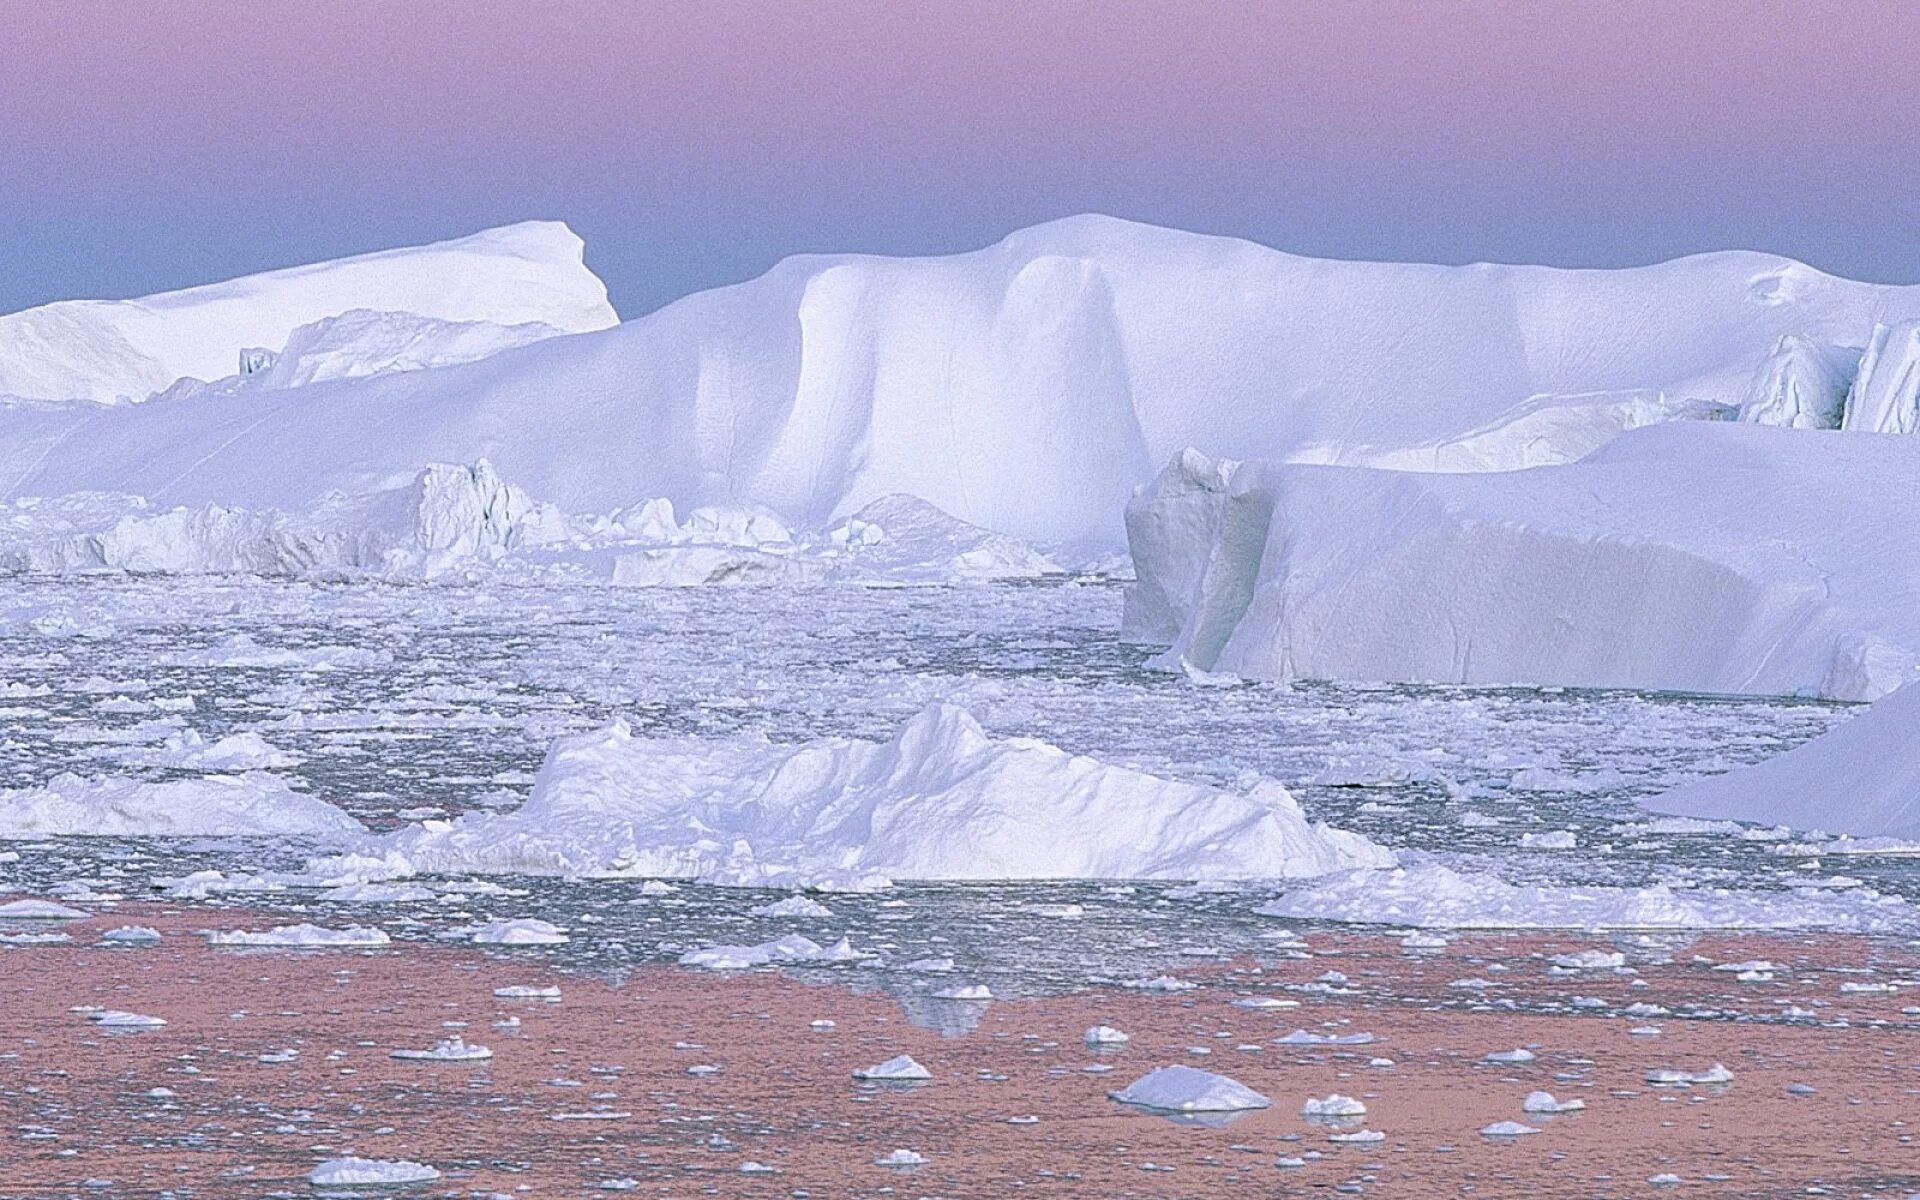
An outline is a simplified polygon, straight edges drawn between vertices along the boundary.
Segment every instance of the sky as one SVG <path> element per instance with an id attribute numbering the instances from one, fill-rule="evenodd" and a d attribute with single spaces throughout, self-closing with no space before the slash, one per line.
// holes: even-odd
<path id="1" fill-rule="evenodd" d="M 625 318 L 692 291 L 745 279 L 798 252 L 941 253 L 976 248 L 1038 221 L 1091 210 L 1331 257 L 1615 266 L 1731 247 L 1776 251 L 1858 279 L 1920 282 L 1920 118 L 1920 4 L 1694 0 L 1510 3 L 893 0 L 544 0 L 0 1 L 0 312 L 62 298 L 131 296 L 303 262 L 451 237 L 527 217 L 569 221 Z"/>

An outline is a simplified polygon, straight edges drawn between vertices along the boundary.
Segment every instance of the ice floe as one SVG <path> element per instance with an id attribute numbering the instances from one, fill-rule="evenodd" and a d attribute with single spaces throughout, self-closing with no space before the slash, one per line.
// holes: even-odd
<path id="1" fill-rule="evenodd" d="M 1125 1087 L 1108 1093 L 1112 1100 L 1140 1107 L 1179 1113 L 1224 1112 L 1268 1108 L 1271 1103 L 1267 1097 L 1226 1076 L 1183 1065 L 1172 1065 L 1155 1069 Z"/>

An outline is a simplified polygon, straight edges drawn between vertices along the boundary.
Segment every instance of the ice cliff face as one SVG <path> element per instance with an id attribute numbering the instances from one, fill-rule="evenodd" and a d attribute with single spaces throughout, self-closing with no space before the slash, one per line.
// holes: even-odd
<path id="1" fill-rule="evenodd" d="M 440 321 L 512 327 L 532 323 L 561 332 L 597 331 L 617 323 L 602 283 L 584 266 L 582 242 L 559 222 L 527 222 L 428 246 L 386 251 L 124 301 L 65 301 L 0 317 L 0 395 L 45 402 L 84 401 L 107 403 L 144 400 L 181 379 L 218 380 L 240 371 L 242 351 L 262 347 L 278 351 L 298 328 L 362 309 Z M 294 346 L 295 357 L 312 354 L 313 346 Z M 405 358 L 404 346 L 389 356 Z"/>
<path id="2" fill-rule="evenodd" d="M 1256 677 L 1541 684 L 1874 699 L 1920 673 L 1920 491 L 1920 440 L 1765 430 L 1740 425 L 1688 423 L 1632 431 L 1576 465 L 1509 473 L 1435 474 L 1253 462 L 1229 469 L 1182 455 L 1127 513 L 1138 579 L 1127 607 L 1128 636 L 1169 647 L 1162 662 Z M 1872 502 L 1873 519 L 1835 519 L 1831 504 L 1840 482 Z"/>
<path id="3" fill-rule="evenodd" d="M 507 476 L 571 511 L 606 511 L 641 495 L 667 497 L 683 509 L 717 503 L 758 503 L 795 526 L 822 527 L 887 494 L 913 494 L 966 522 L 1031 540 L 1119 542 L 1119 515 L 1130 492 L 1184 445 L 1222 456 L 1438 470 L 1503 469 L 1568 462 L 1638 424 L 1747 412 L 1754 421 L 1830 423 L 1823 388 L 1790 383 L 1780 404 L 1752 404 L 1755 374 L 1785 337 L 1817 347 L 1865 346 L 1875 326 L 1920 317 L 1920 291 L 1837 280 L 1775 256 L 1726 252 L 1622 271 L 1325 262 L 1244 243 L 1087 216 L 1027 229 L 981 251 L 934 259 L 802 256 L 751 282 L 693 296 L 617 328 L 505 350 L 457 367 L 316 380 L 292 392 L 198 396 L 111 412 L 0 410 L 0 479 L 14 496 L 108 489 L 177 502 L 297 508 L 328 492 L 399 486 L 424 462 L 493 460 Z M 480 316 L 581 327 L 538 312 Z M 235 349 L 222 347 L 215 370 L 232 373 Z M 279 346 L 281 339 L 252 335 L 234 345 Z M 406 311 L 408 304 L 356 301 L 357 306 Z"/>

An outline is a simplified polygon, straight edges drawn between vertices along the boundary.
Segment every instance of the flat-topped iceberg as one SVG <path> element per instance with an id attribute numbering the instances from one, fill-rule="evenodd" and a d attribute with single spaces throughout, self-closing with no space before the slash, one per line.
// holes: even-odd
<path id="1" fill-rule="evenodd" d="M 754 736 L 725 740 L 639 737 L 624 723 L 554 743 L 527 799 L 518 811 L 426 823 L 365 842 L 341 869 L 370 874 L 518 873 L 575 876 L 692 877 L 727 883 L 768 886 L 877 877 L 923 880 L 1086 878 L 1198 879 L 1299 877 L 1393 862 L 1390 852 L 1357 835 L 1310 822 L 1285 788 L 1265 780 L 1242 792 L 1158 777 L 1066 752 L 1035 739 L 990 737 L 963 709 L 936 702 L 908 721 L 885 743 L 832 737 L 794 747 Z"/>

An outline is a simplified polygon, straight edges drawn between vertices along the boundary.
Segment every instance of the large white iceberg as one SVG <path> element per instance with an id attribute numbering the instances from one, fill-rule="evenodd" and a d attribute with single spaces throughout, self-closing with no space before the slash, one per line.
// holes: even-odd
<path id="1" fill-rule="evenodd" d="M 1906 686 L 1811 741 L 1775 757 L 1723 774 L 1699 779 L 1641 802 L 1655 811 L 1711 819 L 1730 819 L 1866 837 L 1920 839 L 1920 761 L 1910 740 L 1920 728 L 1920 686 Z"/>
<path id="2" fill-rule="evenodd" d="M 599 330 L 618 322 L 602 283 L 584 266 L 581 240 L 559 222 L 525 222 L 427 246 L 384 251 L 130 300 L 60 302 L 0 317 L 0 396 L 39 401 L 141 401 L 185 378 L 213 381 L 263 363 L 255 348 L 278 351 L 298 328 L 360 310 L 502 327 L 538 323 L 560 333 Z M 293 359 L 312 356 L 314 345 L 296 341 Z M 337 359 L 331 368 L 313 367 L 311 379 L 340 371 Z M 454 345 L 448 359 L 457 361 L 471 348 Z M 393 347 L 388 359 L 405 361 L 406 349 Z M 207 497 L 224 501 L 245 500 L 237 496 Z"/>
<path id="3" fill-rule="evenodd" d="M 1250 677 L 1616 687 L 1873 699 L 1916 677 L 1920 652 L 1920 440 L 1684 422 L 1631 431 L 1577 464 L 1506 473 L 1447 474 L 1267 463 L 1221 464 L 1192 453 L 1181 456 L 1128 509 L 1128 524 L 1138 582 L 1127 601 L 1127 636 L 1171 646 L 1163 662 Z"/>
<path id="4" fill-rule="evenodd" d="M 507 477 L 572 512 L 605 512 L 641 496 L 666 496 L 682 509 L 724 501 L 763 504 L 797 527 L 821 528 L 888 494 L 912 494 L 969 523 L 1039 542 L 1118 541 L 1118 516 L 1130 491 L 1184 445 L 1238 458 L 1499 465 L 1566 461 L 1613 428 L 1745 405 L 1757 370 L 1787 335 L 1825 346 L 1865 346 L 1876 324 L 1920 317 L 1920 290 L 1845 281 L 1773 255 L 1724 252 L 1620 271 L 1334 262 L 1293 256 L 1257 245 L 1085 215 L 1021 231 L 982 251 L 937 258 L 799 256 L 742 285 L 701 293 L 614 328 L 512 348 L 460 366 L 320 381 L 295 390 L 191 395 L 102 413 L 17 407 L 0 412 L 0 474 L 11 496 L 120 491 L 172 503 L 300 510 L 324 494 L 402 486 L 421 463 L 493 460 Z M 608 320 L 595 291 L 582 313 L 447 311 L 422 298 L 338 297 L 262 331 L 224 320 L 195 356 L 94 394 L 130 394 L 181 375 L 229 375 L 236 345 L 280 347 L 293 327 L 352 307 L 575 329 Z M 66 396 L 72 384 L 8 379 L 0 389 Z M 36 345 L 76 346 L 86 334 L 46 327 Z M 585 284 L 569 234 L 565 279 Z"/>
<path id="5" fill-rule="evenodd" d="M 833 737 L 793 747 L 752 736 L 728 740 L 636 737 L 625 724 L 556 741 L 520 810 L 430 822 L 366 842 L 351 859 L 319 867 L 329 874 L 494 873 L 692 877 L 745 885 L 856 881 L 878 877 L 923 880 L 1296 877 L 1393 862 L 1391 853 L 1357 835 L 1309 822 L 1286 789 L 1265 781 L 1241 793 L 1143 774 L 1025 738 L 990 738 L 964 709 L 934 703 L 881 743 Z"/>

